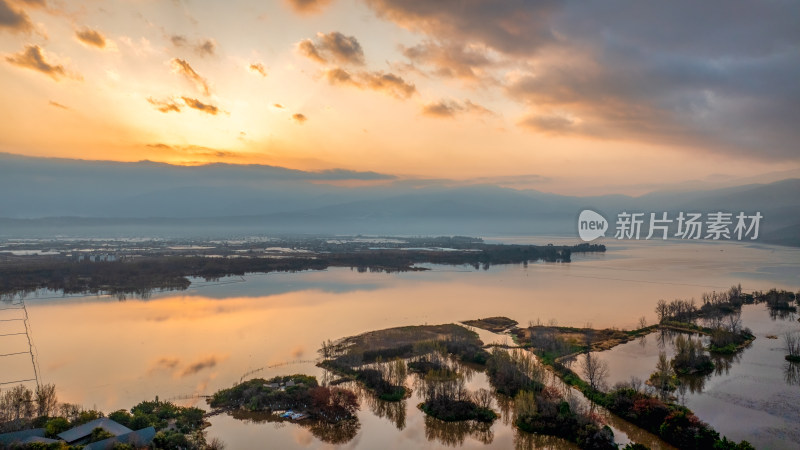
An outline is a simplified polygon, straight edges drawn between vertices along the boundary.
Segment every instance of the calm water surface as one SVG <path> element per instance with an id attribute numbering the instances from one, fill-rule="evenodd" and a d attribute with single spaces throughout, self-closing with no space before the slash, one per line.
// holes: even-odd
<path id="1" fill-rule="evenodd" d="M 198 280 L 188 291 L 157 294 L 151 298 L 120 301 L 112 297 L 28 298 L 26 302 L 42 381 L 57 384 L 60 400 L 108 411 L 130 407 L 144 399 L 167 399 L 210 393 L 249 377 L 297 373 L 324 375 L 313 363 L 321 341 L 399 325 L 444 323 L 503 314 L 525 324 L 530 321 L 555 319 L 560 325 L 635 328 L 641 315 L 655 322 L 654 305 L 660 299 L 699 297 L 702 292 L 742 283 L 744 290 L 779 288 L 797 290 L 800 277 L 800 249 L 734 243 L 610 242 L 606 254 L 574 255 L 572 263 L 495 266 L 486 270 L 469 267 L 431 266 L 431 271 L 395 274 L 365 273 L 338 268 L 320 272 L 250 275 L 214 283 Z M 759 315 L 746 310 L 744 323 L 757 331 L 758 339 L 726 376 L 709 379 L 702 394 L 687 396 L 686 404 L 725 435 L 757 441 L 767 429 L 740 426 L 752 414 L 796 418 L 798 401 L 781 407 L 780 399 L 788 393 L 781 364 L 773 361 L 781 342 L 763 339 L 754 323 Z M 569 445 L 559 440 L 518 436 L 505 416 L 488 430 L 448 427 L 425 418 L 416 408 L 416 398 L 405 401 L 402 428 L 391 418 L 399 415 L 364 399 L 359 417 L 361 426 L 343 447 L 364 448 L 435 448 L 451 445 L 486 448 L 486 441 L 499 448 L 538 446 L 562 448 Z M 221 437 L 232 448 L 260 448 L 267 441 L 277 448 L 291 446 L 314 448 L 328 446 L 306 427 L 269 422 L 255 416 L 244 421 L 223 414 L 212 417 L 208 435 Z M 620 360 L 621 372 L 613 361 L 611 373 L 630 372 L 645 379 L 656 363 L 648 361 L 626 362 L 624 355 L 635 342 L 603 354 Z M 1 381 L 31 378 L 32 369 L 29 355 L 3 358 Z M 1 354 L 27 349 L 23 336 L 0 337 Z M 21 322 L 0 322 L 0 334 L 16 332 Z M 470 388 L 486 386 L 485 375 L 475 373 Z M 541 243 L 556 241 L 522 237 L 502 241 Z M 507 339 L 490 333 L 480 333 L 484 341 Z M 178 399 L 178 403 L 203 405 L 200 399 Z M 745 388 L 754 394 L 745 398 L 733 394 Z M 790 433 L 779 423 L 764 419 L 764 423 Z M 628 433 L 613 424 L 620 442 Z M 0 311 L 5 319 L 21 311 Z M 658 352 L 648 347 L 642 351 L 650 357 Z"/>

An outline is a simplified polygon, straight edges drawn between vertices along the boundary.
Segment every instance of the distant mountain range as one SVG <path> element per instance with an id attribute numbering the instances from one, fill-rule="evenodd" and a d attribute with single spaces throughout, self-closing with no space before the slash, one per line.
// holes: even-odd
<path id="1" fill-rule="evenodd" d="M 39 158 L 0 154 L 0 236 L 115 235 L 221 236 L 276 233 L 368 234 L 423 235 L 469 235 L 538 234 L 576 236 L 577 216 L 585 207 L 602 213 L 613 224 L 618 212 L 669 212 L 672 218 L 679 212 L 760 212 L 763 216 L 759 241 L 800 246 L 800 179 L 788 179 L 768 184 L 750 184 L 729 188 L 688 192 L 655 192 L 637 197 L 618 195 L 579 197 L 505 188 L 487 184 L 451 186 L 447 182 L 402 180 L 372 172 L 335 171 L 307 172 L 270 166 L 216 164 L 188 167 L 148 162 L 128 163 Z M 348 181 L 362 187 L 343 187 L 337 184 Z"/>

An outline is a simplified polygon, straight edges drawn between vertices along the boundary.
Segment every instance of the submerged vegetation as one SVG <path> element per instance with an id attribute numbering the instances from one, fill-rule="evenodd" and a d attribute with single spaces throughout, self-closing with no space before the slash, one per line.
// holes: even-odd
<path id="1" fill-rule="evenodd" d="M 420 409 L 430 416 L 448 422 L 473 420 L 481 422 L 492 422 L 497 418 L 497 414 L 491 409 L 492 396 L 488 390 L 481 389 L 472 394 L 465 389 L 465 381 L 463 375 L 453 371 L 443 371 L 431 370 L 421 378 L 424 391 L 424 402 L 419 405 Z"/>
<path id="2" fill-rule="evenodd" d="M 731 287 L 727 292 L 714 292 L 702 294 L 702 304 L 699 308 L 693 300 L 677 299 L 671 302 L 660 300 L 655 309 L 662 327 L 685 332 L 694 332 L 709 336 L 708 352 L 720 354 L 734 354 L 748 346 L 755 338 L 750 329 L 743 326 L 741 322 L 741 307 L 746 304 L 754 304 L 765 303 L 771 312 L 778 302 L 773 299 L 791 298 L 793 302 L 796 297 L 792 292 L 772 290 L 765 294 L 758 292 L 751 294 L 743 293 L 740 285 Z"/>
<path id="3" fill-rule="evenodd" d="M 628 384 L 619 384 L 607 392 L 593 387 L 569 368 L 559 362 L 553 362 L 551 366 L 557 375 L 566 383 L 580 390 L 588 399 L 630 422 L 660 437 L 670 444 L 682 449 L 753 449 L 745 440 L 738 444 L 728 441 L 707 424 L 703 422 L 687 408 L 673 403 L 666 402 L 642 390 L 642 383 L 634 381 Z M 663 369 L 670 375 L 669 369 Z M 663 360 L 660 365 L 664 366 Z"/>
<path id="4" fill-rule="evenodd" d="M 766 293 L 743 294 L 739 285 L 726 292 L 703 294 L 703 305 L 699 307 L 691 300 L 660 301 L 656 309 L 660 324 L 647 326 L 643 318 L 640 322 L 640 329 L 629 331 L 560 327 L 555 324 L 530 323 L 528 327 L 513 329 L 512 334 L 521 347 L 531 350 L 567 384 L 578 389 L 591 401 L 680 448 L 729 448 L 748 449 L 753 447 L 745 441 L 739 444 L 727 440 L 684 407 L 670 402 L 670 393 L 683 383 L 691 383 L 689 376 L 709 373 L 714 370 L 714 362 L 709 354 L 739 352 L 754 339 L 752 332 L 741 324 L 741 308 L 742 304 L 765 303 L 771 309 L 777 305 L 781 309 L 790 300 L 795 302 L 797 297 L 790 292 L 773 290 Z M 704 347 L 700 340 L 679 334 L 675 340 L 676 356 L 670 361 L 662 351 L 655 371 L 646 384 L 636 381 L 607 390 L 604 382 L 609 367 L 595 354 L 636 337 L 644 336 L 657 328 L 708 335 L 709 347 Z M 576 426 L 567 406 L 550 399 L 547 420 L 538 415 L 540 403 L 547 403 L 548 399 L 534 390 L 522 390 L 516 406 L 527 420 L 523 425 L 539 431 L 559 423 L 559 431 Z M 585 353 L 580 376 L 567 365 L 571 357 Z M 569 435 L 577 436 L 578 432 L 573 428 Z M 562 432 L 550 429 L 551 434 Z"/>
<path id="5" fill-rule="evenodd" d="M 396 401 L 405 397 L 410 392 L 402 384 L 405 378 L 406 370 L 405 362 L 400 359 L 426 355 L 438 349 L 446 353 L 457 356 L 462 361 L 484 364 L 488 356 L 475 332 L 454 324 L 434 325 L 400 327 L 370 332 L 342 339 L 336 342 L 324 342 L 319 352 L 323 359 L 320 366 L 360 382 L 384 400 Z M 414 370 L 422 371 L 432 367 L 425 367 L 432 361 L 424 360 L 417 360 Z"/>
<path id="6" fill-rule="evenodd" d="M 678 334 L 674 342 L 676 349 L 676 354 L 671 362 L 672 367 L 677 374 L 683 375 L 705 374 L 714 371 L 714 365 L 709 356 L 705 352 L 701 342 L 690 337 L 686 337 L 682 334 Z"/>
<path id="7" fill-rule="evenodd" d="M 455 324 L 395 327 L 321 343 L 319 365 L 339 377 L 320 386 L 315 377 L 300 374 L 252 379 L 219 391 L 207 400 L 213 413 L 225 412 L 236 418 L 269 422 L 294 421 L 327 443 L 346 443 L 358 433 L 359 394 L 376 414 L 389 418 L 401 430 L 405 425 L 406 403 L 414 388 L 422 401 L 418 406 L 425 414 L 426 434 L 446 442 L 461 443 L 468 434 L 485 443 L 492 443 L 491 424 L 500 416 L 492 409 L 496 404 L 520 431 L 567 439 L 582 448 L 615 449 L 613 433 L 594 409 L 596 405 L 682 449 L 751 449 L 751 444 L 730 442 L 683 405 L 671 394 L 714 370 L 721 353 L 738 353 L 754 339 L 752 332 L 741 324 L 741 308 L 743 304 L 764 303 L 771 309 L 792 307 L 798 296 L 790 292 L 773 290 L 766 293 L 744 294 L 738 286 L 723 293 L 703 294 L 701 307 L 692 300 L 659 301 L 656 309 L 660 324 L 648 325 L 643 317 L 636 330 L 578 328 L 530 322 L 526 328 L 517 328 L 517 322 L 501 316 L 462 322 L 466 325 L 499 332 L 509 330 L 517 345 L 484 345 L 473 329 Z M 56 403 L 53 387 L 31 391 L 19 386 L 0 395 L 0 424 L 6 431 L 42 426 L 51 437 L 69 428 L 103 416 L 101 412 Z M 152 426 L 159 431 L 154 441 L 156 448 L 211 448 L 203 434 L 205 412 L 196 408 L 184 408 L 157 400 L 108 414 L 110 418 L 133 429 Z M 679 331 L 674 340 L 675 355 L 671 360 L 661 351 L 654 371 L 646 383 L 636 380 L 607 388 L 608 366 L 599 352 L 646 335 L 657 329 Z M 800 338 L 795 334 L 784 335 L 788 361 L 800 361 Z M 484 371 L 492 389 L 467 390 L 469 377 L 475 370 Z M 589 409 L 578 401 L 569 387 L 579 390 L 588 401 Z M 300 415 L 283 419 L 274 413 L 288 409 Z M 570 362 L 578 355 L 583 355 L 581 367 L 573 369 Z M 99 429 L 93 439 L 105 437 Z M 349 389 L 337 386 L 347 382 Z"/>
<path id="8" fill-rule="evenodd" d="M 659 326 L 642 324 L 641 328 L 634 330 L 604 329 L 594 329 L 589 326 L 582 328 L 558 326 L 553 320 L 547 325 L 539 321 L 529 323 L 529 327 L 513 329 L 511 333 L 521 347 L 535 350 L 540 357 L 547 359 L 555 359 L 579 354 L 588 351 L 602 351 L 646 335 L 655 330 Z"/>
<path id="9" fill-rule="evenodd" d="M 524 431 L 531 433 L 538 433 L 560 437 L 577 443 L 579 447 L 586 449 L 616 449 L 613 432 L 608 426 L 601 426 L 598 418 L 590 413 L 577 413 L 554 387 L 547 387 L 536 393 L 529 391 L 520 391 L 514 399 L 515 417 L 515 425 Z"/>
<path id="10" fill-rule="evenodd" d="M 544 388 L 545 372 L 543 367 L 534 359 L 532 354 L 517 349 L 511 352 L 495 347 L 487 364 L 487 374 L 491 384 L 497 392 L 512 397 L 516 396 L 518 392 L 523 390 L 534 391 L 540 391 Z"/>
<path id="11" fill-rule="evenodd" d="M 785 333 L 784 336 L 785 347 L 787 354 L 785 357 L 786 360 L 793 363 L 800 363 L 800 335 L 791 333 Z"/>

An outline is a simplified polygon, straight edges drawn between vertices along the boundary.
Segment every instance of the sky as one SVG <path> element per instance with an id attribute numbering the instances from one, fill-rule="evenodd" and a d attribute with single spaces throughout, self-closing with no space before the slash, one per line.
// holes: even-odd
<path id="1" fill-rule="evenodd" d="M 279 1 L 123 0 L 0 0 L 0 153 L 89 160 L 156 161 L 189 166 L 213 162 L 271 165 L 309 171 L 331 170 L 370 171 L 406 179 L 445 179 L 575 195 L 619 193 L 636 195 L 656 189 L 754 179 L 772 180 L 800 175 L 800 26 L 800 2 L 719 0 L 699 2 L 470 0 L 458 1 L 368 0 L 283 0 Z"/>

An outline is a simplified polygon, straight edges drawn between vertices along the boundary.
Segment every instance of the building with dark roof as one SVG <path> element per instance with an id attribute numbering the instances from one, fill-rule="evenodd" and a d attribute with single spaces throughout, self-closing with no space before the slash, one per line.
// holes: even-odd
<path id="1" fill-rule="evenodd" d="M 14 443 L 19 443 L 26 442 L 27 439 L 36 438 L 36 437 L 43 438 L 45 437 L 45 428 L 37 428 L 35 429 L 31 429 L 19 431 L 0 434 L 0 447 L 9 446 Z"/>
<path id="2" fill-rule="evenodd" d="M 128 444 L 136 448 L 146 447 L 151 444 L 156 433 L 155 427 L 149 427 L 134 431 L 108 418 L 100 418 L 70 429 L 58 434 L 59 440 L 45 438 L 45 428 L 32 429 L 0 434 L 0 448 L 10 447 L 14 445 L 23 445 L 33 443 L 53 444 L 63 441 L 71 445 L 85 445 L 85 450 L 109 450 L 118 444 Z M 95 428 L 100 428 L 113 435 L 113 437 L 92 443 L 88 443 L 92 433 Z"/>
<path id="3" fill-rule="evenodd" d="M 57 435 L 59 438 L 72 445 L 85 443 L 89 439 L 92 432 L 95 428 L 100 428 L 116 437 L 122 435 L 127 434 L 134 431 L 108 418 L 99 418 L 82 425 L 70 429 Z"/>
<path id="4" fill-rule="evenodd" d="M 146 428 L 92 443 L 85 446 L 83 450 L 108 450 L 113 449 L 116 444 L 128 444 L 136 448 L 147 446 L 152 442 L 156 432 L 155 428 L 153 426 Z"/>

